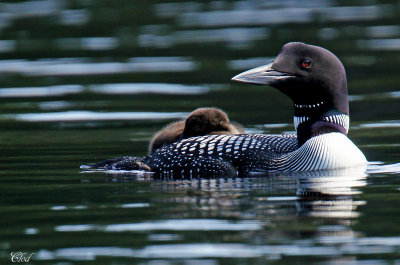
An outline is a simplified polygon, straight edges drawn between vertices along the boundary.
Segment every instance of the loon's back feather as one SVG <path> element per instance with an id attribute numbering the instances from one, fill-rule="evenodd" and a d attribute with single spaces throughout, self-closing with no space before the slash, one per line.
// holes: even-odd
<path id="1" fill-rule="evenodd" d="M 328 133 L 312 138 L 299 148 L 296 135 L 264 135 L 260 134 L 248 135 L 229 135 L 207 136 L 189 138 L 160 149 L 146 157 L 143 162 L 161 176 L 188 176 L 207 175 L 217 176 L 237 174 L 246 175 L 255 171 L 271 172 L 284 171 L 296 171 L 319 170 L 356 166 L 366 162 L 365 158 L 359 149 L 344 135 L 340 133 Z"/>
<path id="2" fill-rule="evenodd" d="M 294 151 L 298 148 L 297 139 L 295 135 L 268 135 L 256 134 L 252 135 L 244 134 L 242 135 L 217 135 L 187 138 L 181 141 L 164 147 L 146 157 L 143 162 L 153 169 L 157 173 L 164 175 L 173 175 L 190 176 L 207 173 L 214 176 L 221 175 L 242 173 L 246 173 L 255 169 L 269 170 L 273 165 L 268 165 L 268 161 Z"/>

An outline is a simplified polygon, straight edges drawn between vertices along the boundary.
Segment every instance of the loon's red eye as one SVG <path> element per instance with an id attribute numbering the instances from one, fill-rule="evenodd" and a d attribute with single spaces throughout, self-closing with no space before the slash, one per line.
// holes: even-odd
<path id="1" fill-rule="evenodd" d="M 301 67 L 305 69 L 309 68 L 311 65 L 311 60 L 307 59 L 303 60 L 301 63 Z"/>

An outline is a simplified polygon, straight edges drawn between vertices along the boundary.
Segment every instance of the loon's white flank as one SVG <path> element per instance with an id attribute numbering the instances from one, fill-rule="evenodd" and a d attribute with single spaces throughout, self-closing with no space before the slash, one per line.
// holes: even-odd
<path id="1" fill-rule="evenodd" d="M 297 171 L 322 170 L 346 168 L 364 165 L 367 161 L 364 155 L 352 141 L 346 136 L 340 133 L 335 132 L 320 135 L 313 137 L 308 140 L 298 149 L 290 153 L 284 155 L 276 159 L 277 164 L 279 164 L 283 167 L 277 169 L 280 171 Z"/>

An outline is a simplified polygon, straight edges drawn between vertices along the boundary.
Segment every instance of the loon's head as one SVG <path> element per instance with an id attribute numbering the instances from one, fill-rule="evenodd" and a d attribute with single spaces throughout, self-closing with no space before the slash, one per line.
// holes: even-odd
<path id="1" fill-rule="evenodd" d="M 292 42 L 283 46 L 280 52 L 273 62 L 267 65 L 258 67 L 244 72 L 232 78 L 232 80 L 242 82 L 263 85 L 269 85 L 276 88 L 291 98 L 294 104 L 295 124 L 297 131 L 299 126 L 311 126 L 313 122 L 320 120 L 335 123 L 339 125 L 337 130 L 347 135 L 349 110 L 346 74 L 344 67 L 340 60 L 331 52 L 321 47 L 309 45 L 298 42 Z M 315 130 L 315 128 L 303 128 L 306 130 Z M 309 134 L 315 134 L 315 132 L 310 132 Z"/>
<path id="2" fill-rule="evenodd" d="M 185 127 L 183 133 L 182 138 L 187 138 L 197 136 L 201 136 L 209 134 L 225 134 L 223 133 L 231 134 L 235 134 L 239 133 L 237 129 L 231 124 L 229 119 L 226 113 L 220 109 L 214 108 L 199 108 L 194 111 L 186 118 L 185 123 Z"/>
<path id="3" fill-rule="evenodd" d="M 305 112 L 318 104 L 325 110 L 332 108 L 336 109 L 342 113 L 349 115 L 346 73 L 343 65 L 339 59 L 331 52 L 323 48 L 298 42 L 293 42 L 284 45 L 275 60 L 270 64 L 252 69 L 242 73 L 232 78 L 231 80 L 249 83 L 269 85 L 278 89 L 284 93 L 292 99 L 295 105 L 296 111 Z"/>

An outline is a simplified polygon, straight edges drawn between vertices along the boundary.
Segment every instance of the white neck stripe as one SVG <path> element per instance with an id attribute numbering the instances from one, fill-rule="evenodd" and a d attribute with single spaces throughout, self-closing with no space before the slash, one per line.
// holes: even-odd
<path id="1" fill-rule="evenodd" d="M 349 130 L 349 116 L 345 114 L 336 114 L 338 115 L 333 115 L 327 116 L 322 118 L 322 120 L 326 121 L 340 125 L 345 128 L 347 134 Z M 302 117 L 294 116 L 294 125 L 296 130 L 297 130 L 299 125 L 311 119 L 307 116 L 300 116 Z"/>

